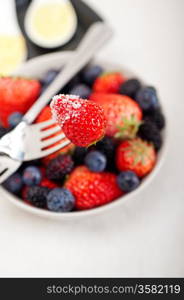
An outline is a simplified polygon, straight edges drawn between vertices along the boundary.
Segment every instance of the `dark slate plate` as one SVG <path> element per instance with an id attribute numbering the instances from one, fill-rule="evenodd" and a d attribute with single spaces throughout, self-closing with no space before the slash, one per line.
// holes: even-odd
<path id="1" fill-rule="evenodd" d="M 76 11 L 76 12 L 78 19 L 78 25 L 77 30 L 75 34 L 71 40 L 68 43 L 61 47 L 59 47 L 52 49 L 47 49 L 39 47 L 30 41 L 30 40 L 27 36 L 24 29 L 24 19 L 26 11 L 31 1 L 32 0 L 15 0 L 16 2 L 16 6 L 17 14 L 19 25 L 26 40 L 28 52 L 28 59 L 36 56 L 52 52 L 64 50 L 71 50 L 75 49 L 79 42 L 82 37 L 91 24 L 92 24 L 97 21 L 102 21 L 102 18 L 93 10 L 86 4 L 83 1 L 79 0 L 71 0 L 72 3 Z"/>

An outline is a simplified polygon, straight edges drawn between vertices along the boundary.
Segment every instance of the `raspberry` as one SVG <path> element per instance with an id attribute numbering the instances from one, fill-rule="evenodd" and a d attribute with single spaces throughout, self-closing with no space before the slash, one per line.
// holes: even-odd
<path id="1" fill-rule="evenodd" d="M 64 179 L 65 175 L 69 174 L 72 170 L 74 165 L 74 163 L 70 155 L 60 155 L 59 156 L 55 158 L 49 162 L 46 171 L 46 176 L 47 176 L 49 180 L 60 181 L 60 182 Z"/>
<path id="2" fill-rule="evenodd" d="M 33 187 L 28 188 L 26 192 L 25 199 L 26 200 L 30 202 L 35 206 L 39 208 L 46 208 L 46 198 L 50 190 L 51 189 L 46 188 L 46 187 L 35 186 Z"/>

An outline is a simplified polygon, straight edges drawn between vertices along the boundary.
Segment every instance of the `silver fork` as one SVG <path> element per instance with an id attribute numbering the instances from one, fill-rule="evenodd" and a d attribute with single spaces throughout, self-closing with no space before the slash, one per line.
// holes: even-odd
<path id="1" fill-rule="evenodd" d="M 54 120 L 50 119 L 51 120 L 46 121 L 36 124 L 28 125 L 22 122 L 19 127 L 19 134 L 17 137 L 17 131 L 12 131 L 12 135 L 5 135 L 0 146 L 0 151 L 4 151 L 0 153 L 0 164 L 1 162 L 1 157 L 5 156 L 5 152 L 6 150 L 6 157 L 9 158 L 15 157 L 14 161 L 27 161 L 37 159 L 48 155 L 70 144 L 70 142 L 65 135 L 61 130 L 60 126 L 56 124 Z M 14 142 L 15 138 L 17 138 L 17 145 L 13 148 L 8 146 Z M 1 172 L 1 166 L 0 168 L 0 174 Z"/>
<path id="2" fill-rule="evenodd" d="M 0 139 L 0 184 L 17 169 L 24 160 L 30 160 L 42 157 L 54 152 L 66 146 L 69 142 L 62 133 L 54 137 L 52 135 L 60 130 L 59 125 L 52 128 L 47 128 L 55 122 L 51 120 L 42 124 L 30 125 L 34 120 L 46 104 L 50 101 L 51 97 L 61 89 L 79 70 L 83 68 L 105 43 L 109 40 L 112 35 L 112 29 L 103 22 L 97 22 L 90 27 L 78 47 L 74 52 L 70 60 L 56 78 L 41 96 L 37 100 L 24 116 L 22 122 L 14 129 L 9 133 Z M 60 143 L 48 149 L 52 145 L 60 141 Z M 48 139 L 43 140 L 44 138 Z"/>
<path id="3" fill-rule="evenodd" d="M 60 127 L 51 119 L 47 121 L 36 124 L 29 125 L 29 126 L 22 124 L 21 128 L 23 133 L 18 136 L 19 140 L 17 140 L 17 147 L 13 151 L 14 151 L 13 155 L 20 160 L 15 160 L 8 156 L 9 152 L 12 156 L 12 148 L 7 147 L 7 139 L 14 138 L 13 134 L 5 137 L 6 143 L 3 147 L 6 147 L 6 154 L 2 152 L 0 154 L 0 184 L 5 180 L 19 168 L 22 163 L 22 159 L 26 161 L 32 160 L 46 156 L 70 144 L 70 142 L 65 136 Z M 56 125 L 51 128 L 47 128 L 53 125 Z M 9 145 L 11 142 L 9 139 Z M 16 135 L 17 138 L 17 132 Z"/>
<path id="4" fill-rule="evenodd" d="M 24 148 L 24 161 L 32 160 L 46 156 L 60 149 L 65 147 L 71 143 L 66 137 L 64 133 L 61 130 L 60 126 L 56 125 L 55 123 L 51 118 L 51 120 L 43 122 L 38 124 L 34 124 L 26 127 L 25 134 L 23 138 L 25 147 Z M 50 128 L 51 125 L 55 125 L 56 126 L 54 126 Z M 32 142 L 34 139 L 34 143 Z"/>

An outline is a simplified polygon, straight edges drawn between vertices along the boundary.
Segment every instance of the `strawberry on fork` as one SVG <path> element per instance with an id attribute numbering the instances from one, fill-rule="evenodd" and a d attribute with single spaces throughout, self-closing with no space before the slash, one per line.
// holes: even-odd
<path id="1" fill-rule="evenodd" d="M 51 104 L 51 109 L 53 117 L 56 121 L 61 127 L 67 138 L 73 143 L 78 146 L 87 147 L 95 143 L 101 139 L 105 135 L 106 125 L 106 120 L 103 108 L 98 104 L 92 101 L 81 99 L 77 96 L 71 95 L 65 95 L 61 94 L 53 97 Z"/>

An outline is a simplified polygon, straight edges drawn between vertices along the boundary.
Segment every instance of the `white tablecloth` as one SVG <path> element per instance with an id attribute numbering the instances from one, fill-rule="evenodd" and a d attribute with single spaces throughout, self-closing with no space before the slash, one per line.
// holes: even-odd
<path id="1" fill-rule="evenodd" d="M 184 87 L 183 83 L 184 73 L 184 23 L 183 18 L 184 0 L 87 0 L 103 14 L 116 30 L 116 37 L 98 56 L 103 58 L 126 65 L 136 72 L 149 83 L 158 87 L 162 100 L 166 105 L 170 133 L 168 154 L 164 165 L 157 177 L 141 195 L 111 212 L 96 217 L 67 222 L 56 222 L 32 216 L 18 209 L 1 197 L 0 202 L 0 276 L 58 276 L 63 277 L 94 276 L 121 277 L 131 276 L 184 276 L 184 177 L 183 173 L 184 159 L 184 116 Z"/>

